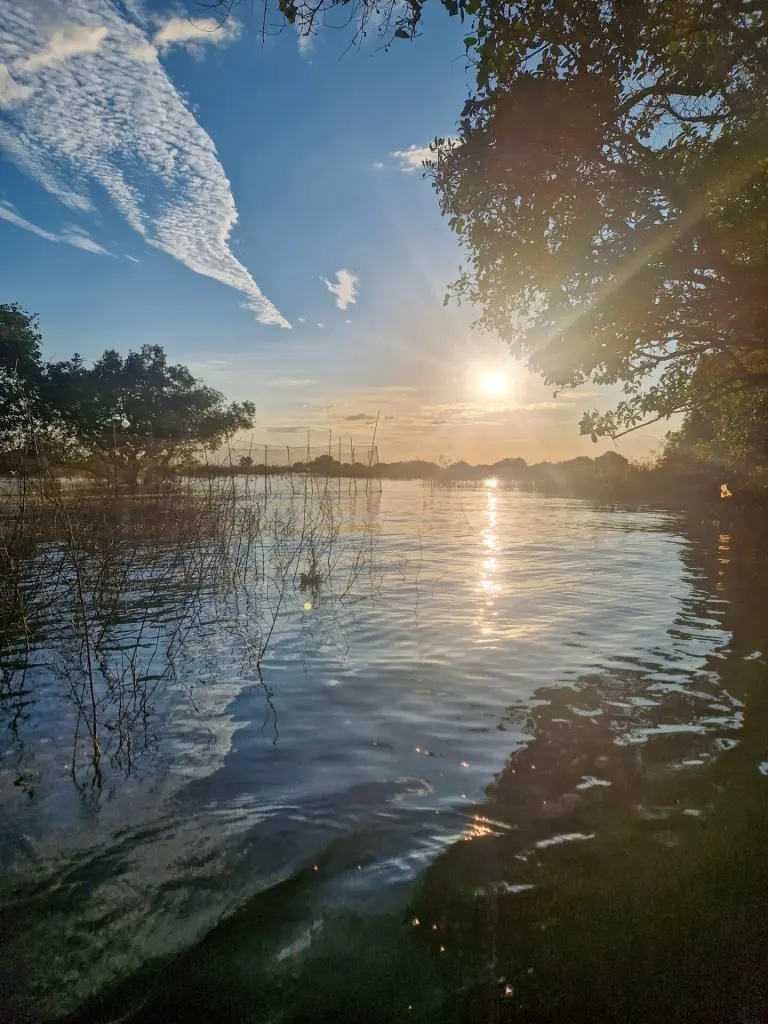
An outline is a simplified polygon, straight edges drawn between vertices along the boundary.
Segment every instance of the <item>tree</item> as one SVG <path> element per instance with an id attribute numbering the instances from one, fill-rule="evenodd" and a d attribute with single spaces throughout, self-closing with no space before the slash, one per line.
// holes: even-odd
<path id="1" fill-rule="evenodd" d="M 36 401 L 42 372 L 41 341 L 37 315 L 25 311 L 18 303 L 0 304 L 0 447 L 6 451 L 24 446 L 24 425 L 27 419 L 30 404 Z"/>
<path id="2" fill-rule="evenodd" d="M 251 402 L 225 404 L 219 392 L 197 381 L 186 366 L 169 364 L 161 346 L 145 345 L 138 352 L 132 351 L 124 358 L 114 350 L 107 350 L 91 368 L 77 354 L 69 361 L 46 364 L 41 394 L 51 403 L 57 395 L 55 414 L 71 430 L 85 453 L 110 459 L 128 483 L 135 484 L 141 472 L 147 477 L 165 473 L 202 447 L 214 449 L 235 432 L 252 426 L 255 409 Z"/>
<path id="3" fill-rule="evenodd" d="M 465 103 L 458 140 L 436 140 L 429 169 L 442 209 L 470 256 L 451 294 L 480 306 L 479 325 L 498 334 L 553 386 L 568 388 L 590 382 L 623 387 L 624 398 L 613 412 L 584 414 L 581 432 L 616 437 L 649 421 L 715 404 L 726 396 L 768 383 L 768 27 L 764 6 L 752 0 L 608 0 L 537 0 L 513 5 L 471 0 L 477 27 L 467 42 L 476 59 L 478 91 Z M 709 361 L 716 363 L 717 373 L 701 372 Z"/>
<path id="4" fill-rule="evenodd" d="M 709 407 L 692 410 L 681 430 L 669 436 L 665 450 L 665 465 L 675 471 L 713 471 L 721 482 L 725 479 L 738 480 L 738 489 L 763 490 L 768 486 L 768 387 L 737 391 L 724 397 Z M 709 364 L 699 372 L 716 373 L 717 367 Z"/>

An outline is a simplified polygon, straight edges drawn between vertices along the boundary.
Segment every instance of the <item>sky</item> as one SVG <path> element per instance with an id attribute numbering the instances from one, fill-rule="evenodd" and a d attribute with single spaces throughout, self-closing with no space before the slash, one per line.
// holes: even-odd
<path id="1" fill-rule="evenodd" d="M 419 458 L 491 462 L 510 456 L 536 461 L 600 454 L 611 442 L 594 445 L 577 431 L 583 409 L 608 408 L 616 396 L 592 390 L 559 397 L 515 361 L 501 343 L 472 329 L 473 311 L 442 302 L 448 285 L 456 276 L 463 257 L 420 166 L 432 138 L 451 135 L 472 84 L 461 41 L 467 30 L 440 8 L 428 10 L 421 38 L 384 47 L 374 33 L 352 47 L 353 30 L 326 24 L 308 41 L 289 28 L 263 38 L 260 8 L 246 2 L 218 29 L 202 7 L 124 0 L 0 0 L 0 302 L 14 301 L 39 314 L 46 358 L 97 357 L 106 347 L 125 352 L 151 342 L 231 399 L 254 401 L 257 411 L 253 442 L 274 449 L 311 445 L 369 444 L 378 415 L 377 448 L 382 461 Z M 651 428 L 618 443 L 628 457 L 643 456 L 660 444 L 664 430 Z"/>

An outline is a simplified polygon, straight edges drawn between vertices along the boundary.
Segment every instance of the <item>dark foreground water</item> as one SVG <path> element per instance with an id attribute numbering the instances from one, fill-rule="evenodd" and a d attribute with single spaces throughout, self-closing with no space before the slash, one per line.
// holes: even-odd
<path id="1" fill-rule="evenodd" d="M 202 643 L 191 639 L 174 678 L 176 698 L 152 704 L 141 756 L 112 763 L 100 787 L 67 774 L 72 744 L 59 691 L 30 678 L 5 693 L 0 768 L 0 1015 L 9 1020 L 242 1022 L 762 1021 L 768 929 L 768 546 L 765 530 L 743 521 L 593 505 L 484 488 L 452 491 L 391 484 L 382 493 L 343 500 L 346 516 L 378 523 L 376 587 L 359 580 L 343 599 L 317 596 L 309 612 L 299 591 L 283 603 L 261 683 L 242 658 L 243 633 L 213 626 Z"/>

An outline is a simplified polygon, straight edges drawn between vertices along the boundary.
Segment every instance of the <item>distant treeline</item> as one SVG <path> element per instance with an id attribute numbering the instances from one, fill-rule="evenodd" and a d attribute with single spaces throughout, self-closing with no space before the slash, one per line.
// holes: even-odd
<path id="1" fill-rule="evenodd" d="M 444 465 L 425 460 L 412 460 L 390 463 L 342 463 L 326 453 L 308 461 L 296 461 L 289 465 L 263 465 L 244 455 L 236 463 L 200 465 L 187 471 L 196 476 L 254 474 L 262 475 L 309 474 L 334 478 L 416 480 L 447 487 L 484 483 L 492 479 L 499 485 L 551 494 L 617 501 L 678 505 L 721 502 L 721 487 L 725 485 L 733 504 L 764 503 L 768 495 L 752 473 L 746 474 L 735 467 L 710 458 L 696 457 L 689 451 L 683 451 L 669 443 L 665 455 L 655 460 L 632 462 L 617 452 L 608 451 L 595 458 L 584 456 L 557 462 L 543 462 L 531 465 L 521 458 L 506 458 L 493 463 L 472 465 L 462 461 Z"/>

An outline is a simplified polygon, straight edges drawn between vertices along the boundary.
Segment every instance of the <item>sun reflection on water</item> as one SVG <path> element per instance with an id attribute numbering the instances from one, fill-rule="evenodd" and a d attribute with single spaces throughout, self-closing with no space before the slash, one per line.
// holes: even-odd
<path id="1" fill-rule="evenodd" d="M 480 632 L 480 638 L 477 642 L 485 643 L 494 642 L 494 630 L 491 618 L 497 614 L 488 610 L 493 607 L 493 601 L 487 599 L 502 590 L 497 578 L 501 568 L 500 562 L 496 554 L 499 548 L 497 528 L 497 497 L 494 492 L 497 485 L 496 477 L 485 480 L 485 506 L 483 513 L 485 524 L 480 533 L 481 544 L 485 550 L 485 556 L 482 561 L 478 587 L 481 597 L 481 601 L 476 622 Z"/>

